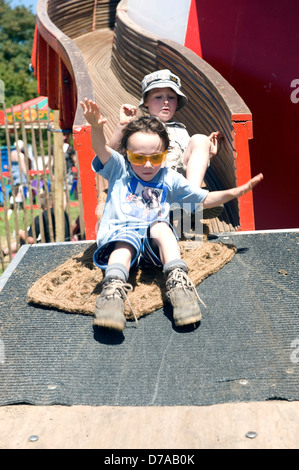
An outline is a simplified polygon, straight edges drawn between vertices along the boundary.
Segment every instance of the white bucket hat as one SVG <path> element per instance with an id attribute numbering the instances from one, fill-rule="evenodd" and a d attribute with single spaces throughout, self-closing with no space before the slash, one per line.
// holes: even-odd
<path id="1" fill-rule="evenodd" d="M 166 88 L 168 87 L 175 91 L 178 96 L 178 101 L 177 110 L 181 109 L 188 101 L 187 97 L 180 91 L 181 83 L 180 78 L 167 69 L 159 70 L 145 76 L 142 82 L 142 98 L 138 106 L 144 110 L 148 110 L 144 104 L 144 100 L 146 93 L 155 88 Z"/>

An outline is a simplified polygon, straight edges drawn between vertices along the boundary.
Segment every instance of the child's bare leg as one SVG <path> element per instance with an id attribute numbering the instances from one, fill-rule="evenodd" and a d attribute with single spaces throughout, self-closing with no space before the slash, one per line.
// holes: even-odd
<path id="1" fill-rule="evenodd" d="M 217 154 L 219 149 L 219 142 L 221 138 L 221 134 L 218 132 L 214 132 L 207 136 L 200 134 L 196 134 L 191 137 L 184 156 L 184 162 L 186 166 L 186 177 L 191 184 L 197 187 L 201 187 L 211 158 Z"/>
<path id="2" fill-rule="evenodd" d="M 119 264 L 123 264 L 126 268 L 129 273 L 132 258 L 133 258 L 135 251 L 135 250 L 132 245 L 129 244 L 125 242 L 116 242 L 115 247 L 109 258 L 108 265 L 108 267 L 115 263 Z"/>
<path id="3" fill-rule="evenodd" d="M 150 230 L 151 242 L 153 246 L 159 248 L 159 255 L 163 265 L 164 265 L 170 261 L 180 258 L 180 253 L 178 244 L 175 236 L 169 225 L 164 222 L 157 222 L 152 225 Z"/>

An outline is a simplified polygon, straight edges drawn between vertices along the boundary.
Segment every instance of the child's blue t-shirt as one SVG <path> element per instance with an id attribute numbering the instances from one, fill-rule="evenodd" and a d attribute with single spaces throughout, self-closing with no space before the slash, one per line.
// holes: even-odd
<path id="1" fill-rule="evenodd" d="M 143 181 L 136 175 L 128 161 L 114 150 L 109 160 L 104 166 L 96 155 L 92 162 L 92 169 L 101 176 L 109 181 L 108 192 L 104 210 L 97 236 L 98 247 L 107 242 L 115 230 L 127 227 L 136 229 L 141 237 L 145 235 L 147 227 L 155 220 L 168 220 L 171 206 L 180 205 L 193 211 L 196 204 L 202 203 L 208 194 L 208 190 L 192 187 L 184 176 L 168 168 L 162 168 L 151 181 Z"/>

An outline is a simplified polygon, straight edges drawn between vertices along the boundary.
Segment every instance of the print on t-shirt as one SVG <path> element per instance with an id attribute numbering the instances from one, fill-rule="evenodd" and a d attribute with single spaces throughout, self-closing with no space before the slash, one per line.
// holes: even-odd
<path id="1" fill-rule="evenodd" d="M 162 183 L 145 182 L 133 177 L 129 185 L 125 200 L 121 206 L 124 213 L 131 216 L 150 222 L 158 218 L 164 218 L 168 213 L 168 204 L 165 203 L 167 191 L 167 187 Z"/>

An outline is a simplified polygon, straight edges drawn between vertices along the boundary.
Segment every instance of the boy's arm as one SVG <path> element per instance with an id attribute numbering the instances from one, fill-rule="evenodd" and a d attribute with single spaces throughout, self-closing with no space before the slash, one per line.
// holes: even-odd
<path id="1" fill-rule="evenodd" d="M 209 192 L 204 201 L 203 202 L 203 208 L 212 208 L 230 201 L 230 200 L 241 197 L 241 196 L 250 191 L 259 183 L 263 180 L 263 176 L 260 172 L 260 174 L 256 176 L 251 179 L 246 183 L 240 186 L 226 190 L 220 191 L 215 191 Z"/>
<path id="2" fill-rule="evenodd" d="M 98 106 L 95 102 L 91 100 L 85 99 L 84 102 L 80 102 L 83 110 L 84 116 L 87 121 L 91 126 L 91 141 L 92 147 L 95 153 L 98 157 L 104 166 L 110 158 L 112 153 L 112 149 L 106 144 L 106 141 L 103 128 L 105 123 L 107 122 L 107 118 L 103 118 L 101 114 Z"/>
<path id="3" fill-rule="evenodd" d="M 119 122 L 113 134 L 109 140 L 108 144 L 112 149 L 117 150 L 119 148 L 122 136 L 123 129 L 124 129 L 126 125 L 137 117 L 138 110 L 137 107 L 129 104 L 125 104 L 121 106 L 120 111 L 120 116 Z"/>

